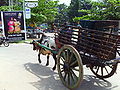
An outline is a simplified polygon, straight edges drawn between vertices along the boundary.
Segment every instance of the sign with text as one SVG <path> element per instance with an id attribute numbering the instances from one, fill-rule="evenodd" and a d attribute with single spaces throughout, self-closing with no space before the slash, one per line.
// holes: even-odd
<path id="1" fill-rule="evenodd" d="M 9 38 L 10 41 L 14 41 L 25 40 L 25 32 L 23 34 L 24 29 L 25 31 L 24 27 L 24 18 L 23 11 L 7 11 L 9 12 L 5 11 L 7 12 L 3 12 L 4 27 L 5 36 L 8 38 Z"/>
<path id="2" fill-rule="evenodd" d="M 38 2 L 25 2 L 25 7 L 34 8 L 32 7 L 37 7 L 38 6 Z"/>
<path id="3" fill-rule="evenodd" d="M 30 19 L 31 17 L 31 9 L 29 8 L 25 8 L 25 11 L 26 19 Z"/>

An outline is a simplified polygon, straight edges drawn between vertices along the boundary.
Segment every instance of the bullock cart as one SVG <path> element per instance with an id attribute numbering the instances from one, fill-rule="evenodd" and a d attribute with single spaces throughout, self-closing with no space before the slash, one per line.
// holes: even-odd
<path id="1" fill-rule="evenodd" d="M 57 68 L 59 76 L 62 82 L 66 87 L 70 89 L 74 89 L 78 87 L 82 81 L 83 77 L 83 65 L 85 65 L 90 68 L 90 69 L 98 78 L 102 79 L 111 77 L 116 71 L 118 63 L 120 63 L 120 59 L 119 56 L 116 60 L 116 54 L 118 45 L 120 38 L 120 36 L 110 33 L 103 32 L 101 31 L 88 29 L 75 26 L 66 26 L 59 28 L 59 33 L 58 31 L 55 35 L 55 40 L 56 48 L 54 49 L 52 49 L 36 41 L 35 42 L 38 46 L 46 49 L 51 51 L 52 53 L 56 54 L 57 60 Z"/>

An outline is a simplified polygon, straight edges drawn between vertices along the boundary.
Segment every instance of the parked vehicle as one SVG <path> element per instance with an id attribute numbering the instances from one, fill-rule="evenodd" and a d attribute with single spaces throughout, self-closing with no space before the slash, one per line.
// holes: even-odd
<path id="1" fill-rule="evenodd" d="M 0 37 L 0 45 L 2 45 L 2 44 L 6 47 L 10 46 L 9 45 L 8 39 L 7 39 L 4 37 Z"/>
<path id="2" fill-rule="evenodd" d="M 30 38 L 37 38 L 37 36 L 39 36 L 42 32 L 43 34 L 43 31 L 39 29 L 33 29 L 35 30 L 31 29 L 29 30 L 27 30 L 27 37 Z"/>

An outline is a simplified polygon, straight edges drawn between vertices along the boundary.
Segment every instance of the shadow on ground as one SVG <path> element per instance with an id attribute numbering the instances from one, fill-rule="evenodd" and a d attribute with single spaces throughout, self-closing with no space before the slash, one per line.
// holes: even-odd
<path id="1" fill-rule="evenodd" d="M 95 77 L 96 76 L 90 75 L 84 75 L 84 78 L 80 86 L 78 86 L 80 87 L 75 90 L 113 90 L 111 89 L 115 88 L 119 86 L 112 86 L 112 85 L 109 81 L 100 79 Z"/>
<path id="2" fill-rule="evenodd" d="M 39 78 L 40 79 L 36 82 L 32 82 L 29 84 L 31 84 L 39 90 L 68 90 L 62 83 L 60 79 L 59 80 L 59 75 L 55 72 L 50 69 L 50 68 L 39 64 L 31 63 L 27 63 L 24 65 L 26 70 L 30 72 Z M 109 82 L 108 81 L 99 79 L 91 75 L 84 75 L 84 78 L 80 86 L 76 89 L 74 90 L 111 90 L 116 87 L 118 86 L 111 86 L 113 85 Z"/>
<path id="3" fill-rule="evenodd" d="M 39 78 L 40 79 L 36 82 L 31 82 L 31 84 L 39 90 L 61 90 L 62 87 L 62 90 L 68 90 L 62 83 L 60 79 L 59 80 L 59 75 L 55 72 L 50 69 L 50 67 L 48 67 L 38 64 L 30 63 L 28 63 L 24 65 L 26 70 L 30 72 Z"/>

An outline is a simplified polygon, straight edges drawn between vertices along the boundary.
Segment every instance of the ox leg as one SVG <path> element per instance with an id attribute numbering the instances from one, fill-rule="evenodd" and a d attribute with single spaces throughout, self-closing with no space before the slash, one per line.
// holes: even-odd
<path id="1" fill-rule="evenodd" d="M 56 68 L 57 61 L 56 54 L 53 54 L 53 57 L 55 61 L 55 64 L 53 68 L 51 69 L 55 70 Z"/>
<path id="2" fill-rule="evenodd" d="M 40 52 L 38 55 L 38 59 L 39 63 L 41 63 L 40 54 Z"/>
<path id="3" fill-rule="evenodd" d="M 49 53 L 47 56 L 47 61 L 46 66 L 50 65 L 49 64 Z"/>

